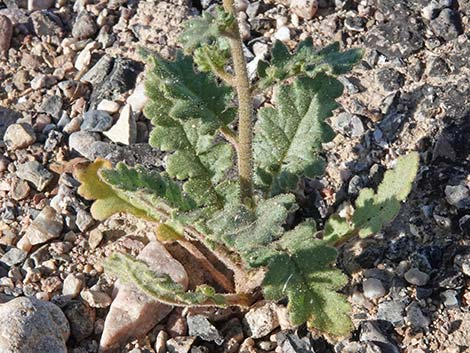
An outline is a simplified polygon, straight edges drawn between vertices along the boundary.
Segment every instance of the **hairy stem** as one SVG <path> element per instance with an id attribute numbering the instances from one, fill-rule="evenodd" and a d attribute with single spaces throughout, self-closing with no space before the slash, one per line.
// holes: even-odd
<path id="1" fill-rule="evenodd" d="M 239 118 L 239 123 L 238 127 L 239 133 L 238 145 L 239 147 L 237 152 L 240 189 L 242 201 L 251 207 L 252 202 L 253 190 L 252 173 L 253 169 L 252 164 L 252 123 L 253 107 L 250 84 L 247 71 L 246 62 L 243 51 L 243 46 L 237 21 L 235 20 L 232 31 L 233 35 L 229 39 L 235 74 L 235 86 L 237 93 L 239 108 L 238 112 Z M 223 0 L 223 4 L 226 11 L 236 16 L 233 0 Z"/>

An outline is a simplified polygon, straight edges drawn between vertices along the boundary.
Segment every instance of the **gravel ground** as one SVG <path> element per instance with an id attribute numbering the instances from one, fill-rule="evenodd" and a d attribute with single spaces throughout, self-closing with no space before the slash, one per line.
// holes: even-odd
<path id="1" fill-rule="evenodd" d="M 169 58 L 174 56 L 182 23 L 216 1 L 164 0 L 27 0 L 19 1 L 4 0 L 0 2 L 0 299 L 0 352 L 16 353 L 97 352 L 100 346 L 114 352 L 192 352 L 376 353 L 399 352 L 421 353 L 442 352 L 447 353 L 470 352 L 470 83 L 469 0 L 324 0 L 238 1 L 240 21 L 251 74 L 277 38 L 293 49 L 299 41 L 311 36 L 318 47 L 338 40 L 343 48 L 360 47 L 366 49 L 364 59 L 351 73 L 341 78 L 346 90 L 330 123 L 339 135 L 326 146 L 327 172 L 323 179 L 306 181 L 301 215 L 323 218 L 340 208 L 346 209 L 363 187 L 377 186 L 385 169 L 393 166 L 396 157 L 414 149 L 421 153 L 421 166 L 415 187 L 394 223 L 370 239 L 352 241 L 341 248 L 338 264 L 351 278 L 344 291 L 353 305 L 354 333 L 340 342 L 289 324 L 283 303 L 258 303 L 248 311 L 175 309 L 164 319 L 153 314 L 151 325 L 127 321 L 122 313 L 113 321 L 130 324 L 119 330 L 104 322 L 118 299 L 113 292 L 113 279 L 104 275 L 101 260 L 117 249 L 137 256 L 155 236 L 145 222 L 118 215 L 102 223 L 94 222 L 89 212 L 90 204 L 79 197 L 72 171 L 75 164 L 98 157 L 155 167 L 162 166 L 162 153 L 146 145 L 150 127 L 141 110 L 146 101 L 142 88 L 146 68 L 137 50 L 142 46 Z M 207 279 L 199 271 L 175 272 L 191 288 Z M 163 313 L 168 309 L 141 302 L 138 294 L 124 307 Z M 167 249 L 180 263 L 193 266 L 179 247 L 170 245 Z M 131 332 L 142 337 L 126 344 Z"/>

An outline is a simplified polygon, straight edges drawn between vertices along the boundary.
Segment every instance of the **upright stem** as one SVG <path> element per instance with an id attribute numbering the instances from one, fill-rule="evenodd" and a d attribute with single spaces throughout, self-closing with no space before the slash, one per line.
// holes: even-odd
<path id="1" fill-rule="evenodd" d="M 252 126 L 253 106 L 251 90 L 243 48 L 237 21 L 235 19 L 233 27 L 233 37 L 228 38 L 230 44 L 235 74 L 235 85 L 237 93 L 239 108 L 238 113 L 239 117 L 238 128 L 239 132 L 238 145 L 238 166 L 241 200 L 248 205 L 252 204 L 253 189 L 252 174 L 253 169 L 252 162 Z M 223 4 L 226 11 L 231 13 L 236 16 L 233 0 L 223 0 Z"/>

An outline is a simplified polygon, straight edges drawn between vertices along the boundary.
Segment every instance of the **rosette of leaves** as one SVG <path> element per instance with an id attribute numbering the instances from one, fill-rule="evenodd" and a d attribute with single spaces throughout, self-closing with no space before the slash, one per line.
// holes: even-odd
<path id="1" fill-rule="evenodd" d="M 270 61 L 260 63 L 258 80 L 251 85 L 247 77 L 241 43 L 233 11 L 228 11 L 227 7 L 191 20 L 182 38 L 185 53 L 194 55 L 195 60 L 179 52 L 173 61 L 156 56 L 151 60 L 146 83 L 146 93 L 149 99 L 145 114 L 154 126 L 149 139 L 152 146 L 166 152 L 165 172 L 150 171 L 142 167 L 129 167 L 122 164 L 113 167 L 107 162 L 100 160 L 76 171 L 77 178 L 82 182 L 79 193 L 94 202 L 92 212 L 96 218 L 103 219 L 116 212 L 126 212 L 160 223 L 161 239 L 182 241 L 198 240 L 211 251 L 229 255 L 219 258 L 228 266 L 242 266 L 246 274 L 261 268 L 265 274 L 262 285 L 265 298 L 272 300 L 287 298 L 291 321 L 296 324 L 306 323 L 312 328 L 338 336 L 346 335 L 352 326 L 348 317 L 349 305 L 344 295 L 338 293 L 348 280 L 334 265 L 336 257 L 335 245 L 355 235 L 366 236 L 377 232 L 398 213 L 400 203 L 408 194 L 417 171 L 418 156 L 415 152 L 399 160 L 395 169 L 387 172 L 377 191 L 364 188 L 356 201 L 356 208 L 351 220 L 344 220 L 335 215 L 328 220 L 325 229 L 317 229 L 315 220 L 306 220 L 295 226 L 291 222 L 298 207 L 295 195 L 302 178 L 311 178 L 323 174 L 322 144 L 332 140 L 334 134 L 327 121 L 337 106 L 336 100 L 344 89 L 334 75 L 346 73 L 361 58 L 361 50 L 341 52 L 337 43 L 322 50 L 314 49 L 311 41 L 304 41 L 292 54 L 280 41 L 274 44 Z M 216 293 L 214 288 L 203 286 L 192 292 L 186 293 L 166 276 L 150 271 L 145 264 L 123 255 L 115 255 L 107 264 L 108 270 L 160 300 L 177 305 L 246 305 L 250 302 L 244 294 Z M 248 130 L 253 124 L 241 124 L 242 119 L 250 118 L 253 107 L 250 98 L 254 91 L 268 88 L 277 84 L 272 105 L 259 108 L 253 130 Z M 244 181 L 250 183 L 250 188 L 241 188 L 242 180 L 240 161 L 252 166 Z M 224 0 L 224 5 L 232 4 L 231 0 Z M 243 150 L 249 154 L 241 156 Z"/>

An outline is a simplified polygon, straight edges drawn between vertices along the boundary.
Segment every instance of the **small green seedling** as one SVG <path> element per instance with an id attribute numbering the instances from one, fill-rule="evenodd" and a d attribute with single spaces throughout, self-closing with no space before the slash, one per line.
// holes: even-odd
<path id="1" fill-rule="evenodd" d="M 224 0 L 224 5 L 189 21 L 182 38 L 184 52 L 179 52 L 173 62 L 153 56 L 146 83 L 146 94 L 151 99 L 144 112 L 154 126 L 149 139 L 150 145 L 168 153 L 165 172 L 151 171 L 139 166 L 131 168 L 121 163 L 113 168 L 109 162 L 100 159 L 76 172 L 81 183 L 79 194 L 93 201 L 92 214 L 96 219 L 102 220 L 117 212 L 126 212 L 157 223 L 157 237 L 163 241 L 177 241 L 198 259 L 225 291 L 221 294 L 206 284 L 189 293 L 167 275 L 151 271 L 146 264 L 126 255 L 114 254 L 106 262 L 106 270 L 163 302 L 174 305 L 205 306 L 249 305 L 253 300 L 253 289 L 246 285 L 254 276 L 262 274 L 261 292 L 267 300 L 287 299 L 291 321 L 295 324 L 307 323 L 309 327 L 334 336 L 344 336 L 353 328 L 349 316 L 350 307 L 344 295 L 337 292 L 347 283 L 347 277 L 334 266 L 337 254 L 335 246 L 355 236 L 364 237 L 376 233 L 397 215 L 400 205 L 410 192 L 418 167 L 418 153 L 412 153 L 398 159 L 395 169 L 387 171 L 377 190 L 363 189 L 356 200 L 354 213 L 348 220 L 332 215 L 323 229 L 318 229 L 315 220 L 307 219 L 292 228 L 287 227 L 287 218 L 299 208 L 295 195 L 302 179 L 323 175 L 325 161 L 321 156 L 322 144 L 332 140 L 335 134 L 326 121 L 338 106 L 336 99 L 343 93 L 343 85 L 334 77 L 349 71 L 361 58 L 363 51 L 356 49 L 340 52 L 338 43 L 317 51 L 310 40 L 304 40 L 292 54 L 282 42 L 275 42 L 270 61 L 259 62 L 256 80 L 250 82 L 232 0 Z M 215 268 L 194 245 L 195 241 L 200 242 L 234 273 L 235 284 Z M 273 89 L 273 105 L 260 108 L 255 114 L 252 96 Z"/>

